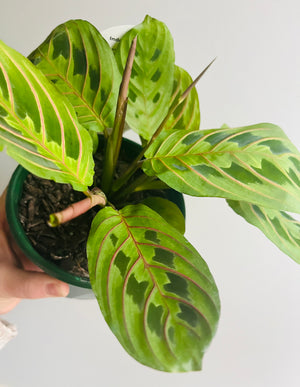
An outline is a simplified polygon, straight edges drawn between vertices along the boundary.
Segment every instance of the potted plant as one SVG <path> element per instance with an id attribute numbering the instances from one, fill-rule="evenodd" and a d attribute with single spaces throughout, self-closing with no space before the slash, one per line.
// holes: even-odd
<path id="1" fill-rule="evenodd" d="M 61 230 L 61 223 L 87 212 L 92 206 L 94 212 L 87 243 L 87 254 L 90 283 L 106 321 L 127 352 L 143 364 L 164 371 L 188 371 L 201 369 L 202 357 L 216 330 L 220 312 L 220 303 L 217 287 L 205 262 L 183 235 L 183 217 L 178 207 L 164 198 L 153 198 L 153 192 L 163 192 L 170 188 L 181 193 L 202 197 L 208 196 L 225 198 L 232 209 L 252 224 L 260 228 L 275 244 L 296 261 L 300 261 L 299 223 L 286 212 L 300 212 L 299 153 L 280 128 L 272 124 L 260 124 L 244 127 L 201 130 L 198 97 L 194 85 L 207 69 L 193 82 L 186 71 L 175 65 L 173 41 L 170 32 L 162 22 L 147 16 L 141 24 L 129 30 L 112 49 L 98 31 L 90 23 L 80 20 L 70 21 L 57 27 L 49 36 L 27 59 L 4 44 L 0 43 L 0 145 L 6 146 L 7 152 L 34 176 L 73 188 L 71 196 L 78 192 L 84 193 L 86 198 L 78 200 L 70 207 L 50 213 L 49 224 Z M 122 137 L 126 128 L 132 128 L 141 137 L 141 147 L 130 161 L 123 156 Z M 61 195 L 55 192 L 51 199 L 59 205 Z M 79 221 L 80 230 L 84 221 Z"/>

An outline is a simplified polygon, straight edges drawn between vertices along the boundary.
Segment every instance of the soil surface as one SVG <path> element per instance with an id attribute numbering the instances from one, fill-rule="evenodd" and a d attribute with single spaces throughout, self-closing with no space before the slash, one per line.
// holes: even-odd
<path id="1" fill-rule="evenodd" d="M 74 191 L 69 184 L 59 184 L 52 181 L 39 178 L 31 174 L 29 174 L 24 184 L 23 194 L 19 206 L 19 215 L 21 223 L 34 248 L 45 258 L 55 261 L 57 265 L 63 269 L 81 277 L 87 278 L 89 277 L 87 265 L 86 250 L 86 244 L 89 230 L 93 218 L 99 209 L 93 209 L 77 218 L 67 223 L 54 228 L 49 227 L 47 223 L 50 214 L 62 210 L 71 204 L 85 198 L 85 195 L 80 192 Z"/>
<path id="2" fill-rule="evenodd" d="M 28 174 L 24 183 L 23 192 L 19 206 L 19 213 L 20 221 L 34 248 L 45 258 L 53 261 L 63 269 L 76 275 L 85 278 L 89 278 L 88 267 L 86 253 L 86 245 L 92 220 L 99 210 L 99 207 L 95 207 L 85 214 L 67 223 L 54 228 L 50 227 L 47 223 L 50 214 L 63 210 L 72 203 L 79 201 L 86 197 L 83 193 L 74 191 L 70 184 L 60 184 Z M 145 191 L 132 194 L 126 203 L 114 203 L 119 209 L 129 202 L 132 204 L 139 202 L 148 196 L 158 196 L 167 197 L 164 191 Z M 101 154 L 95 154 L 95 169 L 94 186 L 100 187 L 103 158 Z M 129 157 L 121 148 L 121 160 L 118 164 L 115 177 L 121 176 L 128 167 Z M 138 171 L 132 179 L 136 178 L 142 171 Z"/>

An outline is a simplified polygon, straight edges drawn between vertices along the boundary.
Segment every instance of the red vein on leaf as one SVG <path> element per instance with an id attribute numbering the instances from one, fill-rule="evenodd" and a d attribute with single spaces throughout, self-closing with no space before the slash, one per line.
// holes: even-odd
<path id="1" fill-rule="evenodd" d="M 107 274 L 106 284 L 107 300 L 109 311 L 111 310 L 110 305 L 109 285 L 109 284 L 112 267 L 116 258 L 116 257 L 119 252 L 123 247 L 129 239 L 129 236 L 127 236 L 127 237 L 115 251 L 112 257 L 111 257 L 109 266 Z M 117 226 L 113 227 L 116 228 L 116 227 Z"/>
<path id="2" fill-rule="evenodd" d="M 97 258 L 95 263 L 95 267 L 94 274 L 96 278 L 96 276 L 99 260 L 101 253 L 102 248 L 104 243 L 107 238 L 116 227 L 122 224 L 122 221 L 115 225 L 110 229 L 108 231 L 102 239 L 102 240 L 97 253 Z M 101 227 L 102 226 L 103 228 L 103 224 L 107 221 L 111 220 L 113 218 L 119 218 L 119 216 L 117 215 L 113 215 L 111 216 L 106 218 L 99 224 L 94 232 L 94 235 L 96 235 Z"/>
<path id="3" fill-rule="evenodd" d="M 73 56 L 73 48 L 69 29 L 65 26 L 66 35 L 67 35 L 69 43 L 69 56 L 67 70 L 65 76 L 68 81 L 69 78 L 69 74 L 71 66 L 71 59 Z M 51 65 L 50 59 L 49 62 Z M 54 68 L 56 67 L 54 66 L 53 66 Z"/>
<path id="4" fill-rule="evenodd" d="M 192 304 L 184 299 L 175 297 L 173 296 L 167 295 L 163 295 L 164 298 L 170 299 L 175 301 L 178 302 L 182 303 L 189 306 L 191 308 L 202 318 L 209 329 L 212 335 L 213 331 L 212 328 L 210 324 L 206 318 L 200 310 Z"/>
<path id="5" fill-rule="evenodd" d="M 283 187 L 283 185 L 281 185 L 267 178 L 256 171 L 248 164 L 246 163 L 235 155 L 232 156 L 236 159 L 236 160 L 244 166 L 244 168 L 251 172 L 254 175 L 258 177 L 262 180 L 276 187 L 290 195 L 295 198 L 295 200 L 299 201 L 299 195 L 296 195 L 291 192 Z M 291 180 L 286 173 L 285 171 L 284 173 L 285 177 Z M 282 202 L 282 200 L 275 198 L 275 200 Z M 275 166 L 277 167 L 277 165 L 275 162 Z M 269 197 L 267 198 L 271 198 L 273 197 Z"/>
<path id="6" fill-rule="evenodd" d="M 268 224 L 273 231 L 274 233 L 282 243 L 284 245 L 285 245 L 288 250 L 290 250 L 290 247 L 287 240 L 280 235 L 277 230 L 270 218 L 264 209 L 265 208 L 260 207 L 260 209 L 264 215 Z M 297 248 L 299 248 L 299 244 L 297 244 L 293 237 L 290 234 L 287 228 L 279 221 L 281 226 L 284 230 L 289 238 L 290 242 Z M 257 219 L 261 224 L 263 228 L 264 229 L 265 229 L 265 225 L 264 223 L 255 211 L 252 204 L 250 204 L 250 207 L 252 212 Z"/>
<path id="7" fill-rule="evenodd" d="M 196 336 L 199 341 L 203 340 L 202 339 L 200 335 L 193 329 L 191 329 L 193 328 L 182 323 L 177 322 L 177 325 L 181 326 L 188 330 Z"/>
<path id="8" fill-rule="evenodd" d="M 196 175 L 202 180 L 209 185 L 219 190 L 229 194 L 232 195 L 232 192 L 225 189 L 212 182 L 201 174 L 199 171 L 197 171 L 194 169 L 188 164 L 178 157 L 174 157 L 175 160 L 177 160 L 181 163 L 194 174 Z M 180 179 L 186 184 L 186 185 L 191 187 L 193 189 L 201 193 L 201 190 L 197 189 L 196 189 L 194 185 L 190 184 L 183 178 Z M 175 173 L 173 169 L 170 168 L 167 164 L 163 163 L 166 167 L 167 168 L 178 177 L 180 177 L 181 176 L 176 173 Z M 204 158 L 205 157 L 201 156 L 202 157 Z M 161 162 L 163 161 L 161 160 L 160 160 Z"/>
<path id="9" fill-rule="evenodd" d="M 126 290 L 129 278 L 129 277 L 135 266 L 140 260 L 140 256 L 138 256 L 138 257 L 129 270 L 125 278 L 122 290 L 122 316 L 126 333 L 128 337 L 130 343 L 135 353 L 136 351 L 136 349 L 132 342 L 129 332 L 127 323 L 126 319 L 125 306 L 125 298 Z"/>
<path id="10" fill-rule="evenodd" d="M 185 257 L 174 250 L 162 245 L 149 243 L 143 242 L 137 242 L 139 245 L 152 247 L 156 247 L 169 252 L 175 255 L 179 258 L 181 259 L 198 272 L 200 275 L 202 277 L 210 283 L 212 283 L 212 281 L 208 278 L 193 264 Z M 148 264 L 148 268 L 150 266 L 152 266 Z"/>
<path id="11" fill-rule="evenodd" d="M 250 187 L 249 185 L 245 184 L 233 177 L 227 173 L 222 169 L 208 159 L 204 156 L 202 156 L 206 161 L 206 162 L 219 172 L 220 174 L 224 176 L 229 180 L 230 180 L 241 187 L 246 188 L 248 192 L 249 191 L 254 192 L 254 193 L 269 199 L 280 201 L 279 199 L 273 197 L 262 193 L 255 189 Z"/>
<path id="12" fill-rule="evenodd" d="M 194 280 L 188 276 L 171 268 L 167 267 L 160 266 L 158 265 L 154 265 L 150 264 L 149 267 L 152 268 L 161 270 L 173 273 L 185 279 L 190 282 L 194 285 L 204 294 L 209 298 L 217 313 L 219 313 L 218 307 L 217 306 L 215 302 L 207 291 L 206 291 Z M 210 281 L 203 275 L 205 279 L 207 279 L 211 284 L 211 281 Z"/>
<path id="13" fill-rule="evenodd" d="M 144 308 L 143 313 L 143 326 L 146 342 L 147 345 L 154 358 L 160 365 L 165 366 L 157 356 L 151 344 L 151 342 L 149 339 L 147 331 L 147 313 L 150 300 L 153 292 L 155 288 L 155 286 L 154 284 L 151 290 L 146 299 Z"/>
<path id="14" fill-rule="evenodd" d="M 164 338 L 168 349 L 171 355 L 177 360 L 178 360 L 178 358 L 175 354 L 171 347 L 169 337 L 168 339 L 167 329 L 168 321 L 171 315 L 169 310 L 168 310 L 166 318 L 164 324 L 163 328 Z"/>

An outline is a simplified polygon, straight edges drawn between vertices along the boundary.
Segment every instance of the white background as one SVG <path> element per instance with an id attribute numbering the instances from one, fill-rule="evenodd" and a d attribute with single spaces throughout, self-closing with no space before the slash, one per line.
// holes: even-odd
<path id="1" fill-rule="evenodd" d="M 222 313 L 217 334 L 204 359 L 203 371 L 189 374 L 168 374 L 152 370 L 140 365 L 126 354 L 105 324 L 95 301 L 62 300 L 54 299 L 23 302 L 5 317 L 18 325 L 19 335 L 0 354 L 0 385 L 12 387 L 71 387 L 88 386 L 92 387 L 143 386 L 168 387 L 187 386 L 224 387 L 298 387 L 300 383 L 300 267 L 276 248 L 260 232 L 233 213 L 222 199 L 205 199 L 187 198 L 187 237 L 208 263 L 218 285 L 222 303 Z M 183 0 L 126 0 L 96 1 L 88 0 L 53 0 L 45 2 L 38 0 L 0 0 L 0 39 L 26 55 L 42 42 L 55 26 L 72 18 L 86 19 L 102 30 L 114 25 L 139 24 L 147 13 L 165 22 L 174 36 L 177 64 L 185 68 L 194 77 L 217 55 L 217 60 L 198 86 L 202 116 L 202 128 L 218 128 L 224 123 L 237 126 L 268 121 L 280 125 L 300 149 L 300 0 Z M 3 152 L 0 156 L 0 190 L 4 189 L 15 165 Z"/>

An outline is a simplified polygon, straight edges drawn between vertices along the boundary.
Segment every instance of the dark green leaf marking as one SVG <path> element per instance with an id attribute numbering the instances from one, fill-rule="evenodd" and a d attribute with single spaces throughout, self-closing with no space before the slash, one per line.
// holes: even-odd
<path id="1" fill-rule="evenodd" d="M 127 268 L 130 261 L 130 257 L 126 256 L 124 252 L 120 250 L 116 257 L 114 263 L 117 267 L 119 270 L 123 278 L 124 276 Z"/>
<path id="2" fill-rule="evenodd" d="M 141 310 L 143 309 L 145 301 L 145 292 L 149 284 L 147 281 L 138 282 L 136 279 L 134 274 L 131 274 L 130 278 L 129 278 L 126 290 L 127 294 L 133 297 L 133 301 L 139 308 Z"/>
<path id="3" fill-rule="evenodd" d="M 275 165 L 264 159 L 263 161 L 262 159 L 262 165 L 261 169 L 255 168 L 254 169 L 259 173 L 266 177 L 270 180 L 275 182 L 281 185 L 283 185 L 287 183 L 289 184 L 290 183 L 288 179 Z"/>
<path id="4" fill-rule="evenodd" d="M 152 62 L 156 61 L 160 55 L 161 54 L 161 50 L 157 48 L 156 49 L 151 59 Z"/>
<path id="5" fill-rule="evenodd" d="M 151 78 L 151 79 L 153 82 L 157 82 L 160 78 L 162 73 L 161 72 L 158 68 L 156 71 Z"/>
<path id="6" fill-rule="evenodd" d="M 160 98 L 160 93 L 159 92 L 157 93 L 156 94 L 153 99 L 153 102 L 156 103 L 157 103 Z"/>
<path id="7" fill-rule="evenodd" d="M 155 247 L 155 255 L 153 258 L 154 261 L 161 263 L 171 268 L 175 268 L 174 263 L 174 259 L 175 255 L 173 253 L 163 249 L 157 247 L 156 249 Z"/>
<path id="8" fill-rule="evenodd" d="M 157 236 L 157 232 L 152 230 L 147 230 L 145 233 L 145 239 L 149 240 L 150 241 L 158 244 L 159 242 L 160 244 L 160 240 Z"/>
<path id="9" fill-rule="evenodd" d="M 78 49 L 77 47 L 73 47 L 73 54 L 74 66 L 73 75 L 85 75 L 87 70 L 87 61 L 85 51 L 83 50 Z"/>
<path id="10" fill-rule="evenodd" d="M 249 133 L 244 133 L 235 136 L 227 141 L 232 142 L 238 143 L 239 147 L 243 147 L 248 145 L 262 138 Z"/>
<path id="11" fill-rule="evenodd" d="M 53 58 L 54 60 L 60 56 L 61 55 L 66 59 L 68 59 L 70 54 L 70 45 L 68 37 L 66 33 L 62 32 L 57 34 L 53 37 Z"/>
<path id="12" fill-rule="evenodd" d="M 163 312 L 163 308 L 161 305 L 157 306 L 155 306 L 152 302 L 149 307 L 148 313 L 147 316 L 147 323 L 151 331 L 156 333 L 157 336 L 162 337 L 163 335 L 163 327 L 162 320 Z"/>
<path id="13" fill-rule="evenodd" d="M 183 139 L 182 143 L 189 146 L 197 142 L 203 135 L 201 132 L 195 132 L 190 134 Z"/>
<path id="14" fill-rule="evenodd" d="M 118 240 L 118 239 L 115 234 L 111 234 L 110 237 L 111 240 L 114 246 L 115 246 Z"/>
<path id="15" fill-rule="evenodd" d="M 198 320 L 198 316 L 196 311 L 186 304 L 180 303 L 179 306 L 181 310 L 181 313 L 178 313 L 177 316 L 182 320 L 187 322 L 190 326 L 195 327 L 197 326 Z"/>
<path id="16" fill-rule="evenodd" d="M 291 150 L 284 146 L 282 142 L 278 140 L 267 140 L 265 141 L 260 143 L 260 145 L 264 145 L 269 147 L 272 153 L 278 155 L 286 153 L 291 153 Z"/>
<path id="17" fill-rule="evenodd" d="M 293 181 L 300 187 L 300 181 L 298 177 L 292 169 L 289 169 L 288 172 L 288 174 Z"/>
<path id="18" fill-rule="evenodd" d="M 168 335 L 170 340 L 174 343 L 175 330 L 173 326 L 171 326 L 168 330 Z"/>
<path id="19" fill-rule="evenodd" d="M 179 297 L 183 297 L 184 299 L 189 300 L 189 296 L 188 285 L 187 280 L 173 273 L 166 273 L 170 282 L 170 283 L 164 285 L 164 289 L 169 292 L 178 295 Z"/>
<path id="20" fill-rule="evenodd" d="M 8 100 L 9 96 L 8 89 L 3 73 L 1 69 L 0 70 L 0 85 L 1 91 L 5 100 Z"/>
<path id="21" fill-rule="evenodd" d="M 128 96 L 128 97 L 132 102 L 136 102 L 137 96 L 132 89 L 129 89 Z"/>
<path id="22" fill-rule="evenodd" d="M 90 65 L 89 71 L 90 83 L 90 87 L 93 91 L 97 91 L 99 87 L 100 79 L 100 73 L 96 69 L 91 66 Z M 102 88 L 101 92 L 103 90 Z"/>
<path id="23" fill-rule="evenodd" d="M 204 140 L 213 146 L 214 145 L 215 145 L 224 140 L 231 135 L 226 131 L 221 131 L 210 135 Z"/>
<path id="24" fill-rule="evenodd" d="M 214 176 L 219 178 L 222 177 L 221 173 L 215 169 L 209 166 L 202 164 L 204 165 L 200 165 L 192 166 L 193 169 L 201 174 L 206 177 Z"/>
<path id="25" fill-rule="evenodd" d="M 8 115 L 8 113 L 1 105 L 0 107 L 0 116 L 4 117 Z"/>
<path id="26" fill-rule="evenodd" d="M 255 205 L 251 206 L 253 207 L 253 209 L 255 212 L 260 218 L 265 220 L 266 219 L 265 216 L 261 210 L 260 207 L 259 207 Z"/>
<path id="27" fill-rule="evenodd" d="M 262 184 L 262 182 L 259 178 L 249 171 L 239 165 L 233 162 L 229 168 L 223 168 L 222 170 L 234 178 L 242 182 L 247 184 L 252 183 Z"/>

